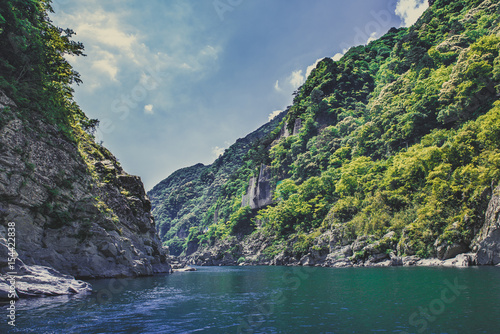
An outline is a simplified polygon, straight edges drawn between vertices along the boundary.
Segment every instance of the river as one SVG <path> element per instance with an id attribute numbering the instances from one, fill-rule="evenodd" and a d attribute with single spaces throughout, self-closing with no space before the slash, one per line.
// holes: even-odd
<path id="1" fill-rule="evenodd" d="M 48 298 L 17 302 L 16 327 L 9 332 L 18 333 L 218 333 L 414 333 L 500 333 L 500 268 L 487 267 L 459 269 L 455 268 L 403 267 L 395 268 L 349 268 L 257 267 L 197 267 L 198 271 L 142 278 L 102 280 L 91 281 L 95 292 L 89 296 Z M 5 318 L 0 325 L 0 332 L 9 327 Z"/>

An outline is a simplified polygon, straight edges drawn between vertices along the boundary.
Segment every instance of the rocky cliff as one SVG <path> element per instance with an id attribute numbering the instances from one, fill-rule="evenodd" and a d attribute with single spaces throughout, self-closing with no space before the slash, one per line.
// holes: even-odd
<path id="1" fill-rule="evenodd" d="M 271 175 L 271 171 L 269 167 L 264 165 L 261 165 L 258 177 L 251 177 L 249 183 L 247 192 L 243 195 L 242 200 L 242 207 L 248 206 L 252 209 L 260 209 L 272 204 L 273 204 L 273 192 L 271 182 L 272 180 Z"/>
<path id="2" fill-rule="evenodd" d="M 477 263 L 481 265 L 500 265 L 500 185 L 494 192 L 486 213 L 486 217 L 484 225 L 476 238 L 474 249 L 477 253 Z"/>
<path id="3" fill-rule="evenodd" d="M 55 126 L 50 124 L 33 112 L 29 118 L 20 119 L 15 103 L 0 91 L 0 109 L 2 121 L 0 125 L 0 236 L 6 239 L 8 223 L 15 223 L 16 250 L 26 265 L 41 265 L 51 267 L 63 273 L 79 277 L 107 277 L 149 275 L 160 272 L 169 272 L 166 254 L 157 235 L 149 201 L 139 177 L 128 175 L 109 151 L 95 143 L 88 134 L 81 132 L 70 138 Z"/>

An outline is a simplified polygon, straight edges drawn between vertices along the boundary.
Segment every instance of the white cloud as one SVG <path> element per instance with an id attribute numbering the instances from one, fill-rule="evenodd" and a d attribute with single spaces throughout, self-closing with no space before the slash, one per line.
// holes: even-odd
<path id="1" fill-rule="evenodd" d="M 373 32 L 368 39 L 366 44 L 368 44 L 373 41 L 377 40 L 377 36 L 378 34 L 377 32 Z"/>
<path id="2" fill-rule="evenodd" d="M 123 69 L 142 65 L 150 55 L 149 49 L 144 44 L 140 42 L 140 38 L 134 27 L 129 26 L 124 18 L 128 13 L 124 11 L 118 13 L 105 11 L 98 2 L 90 6 L 83 6 L 71 13 L 61 11 L 54 17 L 56 25 L 72 27 L 77 34 L 75 39 L 83 42 L 86 48 L 85 53 L 90 56 L 76 63 L 88 69 L 84 78 L 87 88 L 95 89 L 108 82 L 118 82 L 118 78 Z"/>
<path id="3" fill-rule="evenodd" d="M 277 110 L 273 111 L 273 112 L 269 114 L 268 120 L 270 121 L 272 120 L 282 112 L 282 110 Z"/>
<path id="4" fill-rule="evenodd" d="M 107 74 L 111 80 L 116 81 L 116 77 L 119 70 L 117 64 L 117 59 L 114 54 L 96 47 L 95 53 L 97 60 L 93 61 L 91 68 L 92 68 L 101 73 Z"/>
<path id="5" fill-rule="evenodd" d="M 154 113 L 154 106 L 151 104 L 149 104 L 144 106 L 144 113 L 148 115 L 153 115 Z"/>
<path id="6" fill-rule="evenodd" d="M 214 47 L 210 45 L 206 45 L 201 51 L 200 54 L 209 58 L 217 59 L 219 51 Z"/>
<path id="7" fill-rule="evenodd" d="M 279 92 L 283 91 L 282 90 L 280 86 L 279 85 L 279 80 L 277 80 L 274 86 L 274 89 Z"/>
<path id="8" fill-rule="evenodd" d="M 132 48 L 138 41 L 137 35 L 127 34 L 119 30 L 119 26 L 118 17 L 111 15 L 108 20 L 105 13 L 101 12 L 93 18 L 92 17 L 93 23 L 84 23 L 77 26 L 79 34 L 93 36 L 96 42 L 97 42 L 130 54 Z"/>
<path id="9" fill-rule="evenodd" d="M 91 92 L 98 88 L 112 84 L 126 90 L 128 86 L 144 81 L 144 73 L 137 78 L 137 73 L 142 73 L 147 68 L 154 68 L 156 72 L 166 78 L 164 84 L 173 84 L 175 76 L 187 73 L 196 73 L 196 78 L 202 78 L 204 74 L 217 70 L 217 61 L 222 49 L 216 45 L 205 44 L 195 45 L 186 43 L 194 32 L 188 27 L 183 27 L 165 37 L 168 41 L 169 48 L 161 52 L 156 52 L 146 45 L 148 36 L 137 27 L 131 19 L 135 14 L 131 11 L 124 10 L 116 11 L 105 9 L 101 2 L 93 0 L 74 4 L 69 11 L 59 11 L 53 18 L 56 25 L 64 27 L 71 27 L 77 34 L 74 39 L 83 42 L 88 57 L 81 59 L 71 57 L 70 61 L 81 74 L 85 84 L 82 88 Z M 190 5 L 181 5 L 174 8 L 172 20 L 188 14 Z"/>
<path id="10" fill-rule="evenodd" d="M 306 74 L 306 78 L 308 78 L 313 69 L 315 69 L 318 64 L 323 58 L 320 58 L 316 60 L 315 63 L 307 67 Z"/>
<path id="11" fill-rule="evenodd" d="M 222 155 L 225 151 L 226 150 L 225 148 L 216 146 L 216 147 L 212 149 L 212 152 L 216 157 L 217 158 Z"/>
<path id="12" fill-rule="evenodd" d="M 299 87 L 305 82 L 305 78 L 302 70 L 296 70 L 298 71 L 294 71 L 288 79 L 289 82 L 292 86 L 295 89 Z"/>
<path id="13" fill-rule="evenodd" d="M 194 72 L 199 72 L 204 70 L 208 68 L 215 68 L 216 61 L 218 58 L 221 51 L 220 47 L 216 47 L 209 45 L 207 45 L 200 50 L 197 54 L 193 55 L 182 55 L 187 58 L 187 61 L 183 60 L 181 64 L 180 62 L 176 67 Z"/>
<path id="14" fill-rule="evenodd" d="M 305 78 L 303 74 L 303 70 L 296 70 L 284 80 L 283 79 L 284 83 L 280 84 L 279 80 L 276 81 L 274 87 L 275 91 L 286 95 L 290 94 L 304 83 L 306 78 Z"/>
<path id="15" fill-rule="evenodd" d="M 335 61 L 338 61 L 343 57 L 344 53 L 338 53 L 336 54 L 331 58 Z"/>
<path id="16" fill-rule="evenodd" d="M 428 7 L 428 0 L 399 0 L 396 7 L 395 13 L 401 18 L 403 22 L 403 26 L 408 27 L 414 24 Z"/>

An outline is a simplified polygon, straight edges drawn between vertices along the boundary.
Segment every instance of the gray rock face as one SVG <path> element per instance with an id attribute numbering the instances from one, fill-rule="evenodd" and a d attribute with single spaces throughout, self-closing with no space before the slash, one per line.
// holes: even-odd
<path id="1" fill-rule="evenodd" d="M 234 240 L 226 240 L 221 243 L 210 249 L 204 248 L 200 249 L 189 257 L 188 263 L 190 264 L 202 266 L 232 266 L 237 265 L 237 257 L 239 254 L 231 254 L 231 248 L 235 245 Z"/>
<path id="2" fill-rule="evenodd" d="M 259 178 L 251 177 L 247 193 L 243 195 L 242 202 L 242 207 L 248 206 L 252 209 L 259 209 L 269 205 L 273 203 L 273 196 L 271 186 L 271 176 L 270 167 L 262 165 L 260 169 Z"/>
<path id="3" fill-rule="evenodd" d="M 4 109 L 6 107 L 16 107 L 16 105 L 12 100 L 7 97 L 3 91 L 0 91 L 0 109 Z"/>
<path id="4" fill-rule="evenodd" d="M 437 246 L 436 250 L 438 259 L 443 260 L 445 260 L 453 258 L 460 254 L 464 253 L 469 249 L 466 245 L 459 243 L 448 244 L 444 243 L 444 244 Z"/>
<path id="5" fill-rule="evenodd" d="M 9 223 L 15 223 L 16 250 L 27 265 L 38 265 L 51 267 L 63 274 L 79 277 L 105 277 L 149 275 L 159 272 L 169 272 L 170 268 L 155 229 L 154 219 L 151 214 L 151 204 L 146 195 L 140 178 L 126 174 L 112 154 L 104 148 L 96 144 L 90 136 L 84 133 L 75 133 L 71 140 L 56 127 L 48 124 L 34 114 L 33 119 L 23 121 L 17 118 L 15 108 L 7 109 L 1 106 L 12 105 L 1 92 L 0 112 L 7 114 L 10 120 L 0 125 L 0 238 L 7 236 Z"/>
<path id="6" fill-rule="evenodd" d="M 293 135 L 297 135 L 299 133 L 303 126 L 302 123 L 302 119 L 298 118 L 295 121 L 293 131 Z"/>
<path id="7" fill-rule="evenodd" d="M 289 133 L 287 125 L 285 123 L 281 129 L 279 138 L 276 140 L 276 144 L 280 139 L 289 137 L 290 135 L 290 133 Z"/>
<path id="8" fill-rule="evenodd" d="M 466 267 L 473 266 L 477 264 L 477 258 L 476 254 L 470 253 L 462 253 L 464 254 L 460 254 L 453 258 L 446 260 L 444 265 L 447 266 L 462 267 Z"/>
<path id="9" fill-rule="evenodd" d="M 288 125 L 286 124 L 285 123 L 281 129 L 279 136 L 273 143 L 273 145 L 277 144 L 282 138 L 286 138 L 292 135 L 297 135 L 303 127 L 302 123 L 302 119 L 298 118 L 297 118 L 294 123 L 293 129 L 291 134 L 290 133 L 288 129 Z"/>
<path id="10" fill-rule="evenodd" d="M 486 213 L 485 224 L 476 238 L 475 243 L 477 250 L 477 265 L 496 265 L 500 264 L 500 186 L 495 189 L 495 190 L 491 199 Z"/>

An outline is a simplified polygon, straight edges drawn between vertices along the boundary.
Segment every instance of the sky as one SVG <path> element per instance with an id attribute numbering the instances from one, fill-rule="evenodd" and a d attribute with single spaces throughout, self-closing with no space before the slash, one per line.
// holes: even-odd
<path id="1" fill-rule="evenodd" d="M 338 60 L 350 47 L 367 43 L 383 35 L 392 27 L 411 26 L 429 5 L 425 0 L 137 0 L 52 0 L 55 13 L 50 16 L 56 25 L 76 31 L 74 39 L 84 43 L 86 57 L 69 57 L 69 61 L 81 75 L 84 84 L 75 87 L 75 99 L 87 116 L 101 120 L 96 139 L 113 152 L 128 173 L 141 176 L 147 191 L 178 169 L 199 163 L 210 164 L 234 142 L 255 130 L 292 103 L 292 93 L 300 87 L 319 60 L 328 57 Z"/>

